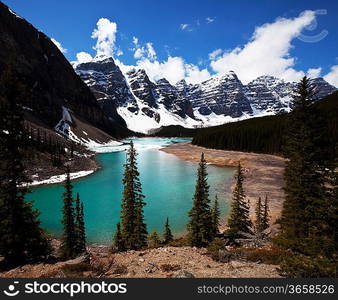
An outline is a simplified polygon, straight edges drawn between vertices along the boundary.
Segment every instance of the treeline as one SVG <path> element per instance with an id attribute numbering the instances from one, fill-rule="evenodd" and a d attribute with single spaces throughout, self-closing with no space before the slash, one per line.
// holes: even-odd
<path id="1" fill-rule="evenodd" d="M 281 154 L 282 152 L 283 137 L 287 116 L 283 115 L 269 116 L 231 123 L 218 127 L 207 128 L 195 135 L 192 142 L 193 144 L 205 147 L 217 149 L 250 152 L 274 154 Z"/>
<path id="2" fill-rule="evenodd" d="M 49 154 L 52 165 L 56 167 L 62 167 L 67 155 L 73 159 L 75 147 L 77 148 L 72 141 L 63 141 L 45 130 L 35 127 L 31 126 L 29 122 L 25 122 L 24 126 L 24 130 L 23 137 L 25 143 L 25 147 L 23 150 L 27 157 L 33 158 L 37 156 L 39 152 Z M 65 150 L 65 148 L 69 149 L 68 154 Z"/>
<path id="3" fill-rule="evenodd" d="M 161 130 L 154 130 L 154 132 L 150 134 L 150 135 L 158 137 L 192 137 L 196 135 L 202 129 L 196 128 L 197 129 L 186 128 L 182 126 L 178 125 L 171 125 L 169 126 L 164 126 L 159 129 Z"/>
<path id="4" fill-rule="evenodd" d="M 286 143 L 286 135 L 292 119 L 292 113 L 272 116 L 261 117 L 227 124 L 215 127 L 206 128 L 197 130 L 192 142 L 193 144 L 210 148 L 228 150 L 284 155 L 284 149 L 283 147 Z M 338 91 L 329 96 L 311 105 L 313 105 L 318 111 L 317 119 L 322 125 L 322 131 L 325 132 L 327 148 L 329 155 L 335 155 L 335 147 L 338 142 Z"/>

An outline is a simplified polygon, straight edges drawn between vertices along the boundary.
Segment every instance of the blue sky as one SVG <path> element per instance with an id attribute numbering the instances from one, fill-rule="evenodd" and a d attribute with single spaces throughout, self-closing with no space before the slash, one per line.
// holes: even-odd
<path id="1" fill-rule="evenodd" d="M 98 49 L 94 50 L 97 39 L 91 37 L 99 19 L 105 18 L 110 21 L 102 24 L 101 30 L 112 28 L 115 34 L 108 36 L 108 42 L 114 56 L 122 66 L 138 65 L 145 68 L 150 73 L 150 77 L 155 80 L 167 75 L 171 82 L 184 77 L 193 82 L 205 79 L 212 74 L 226 72 L 232 67 L 242 80 L 247 81 L 264 72 L 281 77 L 287 80 L 294 80 L 304 73 L 325 76 L 334 84 L 338 86 L 338 2 L 326 0 L 319 1 L 252 1 L 248 0 L 230 1 L 224 0 L 190 1 L 112 1 L 106 0 L 94 1 L 78 0 L 74 1 L 28 0 L 5 0 L 4 3 L 39 29 L 59 42 L 68 51 L 63 54 L 71 61 L 75 61 L 77 52 L 85 52 L 94 57 Z M 267 49 L 267 41 L 276 48 Z M 303 16 L 308 9 L 314 13 Z M 138 43 L 133 43 L 133 37 L 138 38 Z M 171 75 L 177 69 L 178 76 Z M 216 57 L 210 59 L 212 52 Z M 168 60 L 168 56 L 175 59 Z M 254 34 L 256 27 L 258 31 Z"/>

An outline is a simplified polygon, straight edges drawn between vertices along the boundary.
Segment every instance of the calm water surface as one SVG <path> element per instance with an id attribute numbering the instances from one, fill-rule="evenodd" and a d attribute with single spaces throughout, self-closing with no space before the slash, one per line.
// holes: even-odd
<path id="1" fill-rule="evenodd" d="M 158 150 L 162 146 L 176 142 L 185 141 L 182 139 L 141 138 L 133 140 L 138 151 L 138 165 L 146 203 L 145 210 L 145 218 L 149 232 L 157 231 L 162 235 L 165 218 L 169 217 L 170 224 L 175 237 L 186 233 L 187 214 L 192 205 L 192 199 L 196 178 L 197 164 L 181 160 L 175 156 Z M 123 167 L 126 155 L 124 151 L 109 153 L 99 154 L 95 157 L 102 168 L 98 171 L 89 176 L 73 181 L 74 187 L 74 193 L 79 192 L 85 208 L 85 220 L 88 243 L 110 243 L 117 223 L 119 219 L 121 202 Z M 58 237 L 62 231 L 61 219 L 62 197 L 64 189 L 61 183 L 55 185 L 35 187 L 27 199 L 34 200 L 34 205 L 41 213 L 40 217 L 43 227 Z M 228 212 L 229 184 L 235 169 L 208 165 L 208 182 L 210 186 L 211 200 L 218 194 L 223 219 Z"/>

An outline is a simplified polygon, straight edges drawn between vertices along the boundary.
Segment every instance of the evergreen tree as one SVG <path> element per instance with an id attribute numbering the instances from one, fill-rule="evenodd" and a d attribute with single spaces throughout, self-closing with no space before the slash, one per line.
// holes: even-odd
<path id="1" fill-rule="evenodd" d="M 149 236 L 148 241 L 148 247 L 152 248 L 156 248 L 160 246 L 161 242 L 158 234 L 156 233 L 158 232 L 154 232 Z"/>
<path id="2" fill-rule="evenodd" d="M 82 254 L 80 253 L 86 252 L 86 237 L 85 233 L 84 212 L 84 208 L 83 204 L 80 200 L 79 192 L 78 194 L 77 192 L 75 211 L 75 219 L 76 239 L 76 250 L 77 254 Z"/>
<path id="3" fill-rule="evenodd" d="M 269 228 L 269 224 L 270 220 L 269 211 L 268 198 L 266 194 L 263 207 L 262 221 L 261 226 L 262 224 L 262 229 L 263 231 L 268 228 Z"/>
<path id="4" fill-rule="evenodd" d="M 63 210 L 62 208 L 63 217 L 62 221 L 63 227 L 62 244 L 61 249 L 63 258 L 67 259 L 76 257 L 77 252 L 76 245 L 77 240 L 75 223 L 73 201 L 74 203 L 72 191 L 73 187 L 70 178 L 70 170 L 67 165 L 66 172 L 66 180 L 64 185 L 65 189 L 63 196 Z"/>
<path id="5" fill-rule="evenodd" d="M 114 250 L 118 252 L 125 251 L 124 241 L 122 236 L 120 222 L 118 222 L 116 227 L 116 231 L 114 236 L 113 239 L 113 244 Z"/>
<path id="6" fill-rule="evenodd" d="M 236 183 L 235 190 L 234 188 L 231 208 L 231 212 L 228 221 L 228 234 L 235 236 L 241 233 L 241 232 L 246 233 L 252 233 L 252 223 L 249 216 L 249 204 L 246 199 L 246 197 L 243 186 L 243 182 L 245 178 L 240 162 L 239 162 L 236 175 L 235 174 Z"/>
<path id="7" fill-rule="evenodd" d="M 197 175 L 197 179 L 193 201 L 193 206 L 189 213 L 190 220 L 188 224 L 188 235 L 191 246 L 201 247 L 205 246 L 212 240 L 213 236 L 212 217 L 210 205 L 209 194 L 209 186 L 207 182 L 207 172 L 206 161 L 204 158 L 204 153 L 202 153 L 201 158 L 198 169 Z"/>
<path id="8" fill-rule="evenodd" d="M 261 197 L 259 197 L 256 204 L 255 213 L 255 230 L 257 233 L 261 233 L 264 229 L 263 228 L 263 222 L 264 206 L 263 208 Z"/>
<path id="9" fill-rule="evenodd" d="M 27 185 L 30 179 L 25 175 L 24 158 L 24 151 L 25 147 L 23 114 L 21 100 L 24 95 L 25 87 L 18 84 L 18 80 L 13 73 L 11 67 L 4 72 L 0 82 L 1 89 L 0 90 L 0 255 L 4 257 L 4 261 L 7 267 L 13 267 L 29 263 L 34 263 L 43 260 L 48 256 L 50 249 L 45 233 L 40 226 L 39 215 L 38 211 L 34 210 L 31 202 L 25 201 L 25 197 L 30 191 Z"/>
<path id="10" fill-rule="evenodd" d="M 148 234 L 146 225 L 144 221 L 144 214 L 143 207 L 145 206 L 145 202 L 143 201 L 143 197 L 145 197 L 141 194 L 138 194 L 138 198 L 135 207 L 135 220 L 134 237 L 135 241 L 134 242 L 134 248 L 137 249 L 141 249 L 147 245 L 147 236 Z"/>
<path id="11" fill-rule="evenodd" d="M 169 224 L 169 219 L 167 216 L 166 222 L 164 228 L 163 238 L 164 244 L 167 244 L 171 242 L 172 240 L 173 242 L 173 237 Z"/>
<path id="12" fill-rule="evenodd" d="M 337 246 L 334 236 L 337 224 L 333 224 L 332 215 L 328 213 L 337 210 L 337 202 L 332 201 L 330 195 L 327 175 L 329 170 L 334 170 L 335 166 L 327 152 L 324 141 L 325 129 L 323 121 L 312 104 L 316 99 L 316 88 L 308 78 L 304 77 L 298 85 L 293 98 L 293 111 L 289 125 L 285 153 L 288 158 L 284 174 L 285 182 L 285 199 L 280 220 L 281 230 L 275 242 L 280 248 L 291 250 L 295 255 L 286 259 L 282 266 L 281 270 L 291 276 L 297 277 L 312 274 L 311 276 L 333 276 L 336 265 Z M 317 270 L 320 265 L 326 266 L 324 270 Z M 327 263 L 323 264 L 323 258 Z M 307 264 L 310 260 L 311 265 Z"/>
<path id="13" fill-rule="evenodd" d="M 212 210 L 212 220 L 213 236 L 215 236 L 219 234 L 220 216 L 220 212 L 218 200 L 218 196 L 216 194 Z"/>
<path id="14" fill-rule="evenodd" d="M 137 155 L 133 142 L 131 141 L 127 156 L 125 167 L 123 182 L 124 187 L 122 203 L 121 218 L 121 232 L 124 243 L 125 250 L 133 249 L 136 250 L 145 246 L 147 241 L 147 232 L 146 225 L 144 221 L 143 208 L 145 204 L 144 200 L 144 196 L 142 193 L 142 188 L 139 176 L 136 159 Z"/>

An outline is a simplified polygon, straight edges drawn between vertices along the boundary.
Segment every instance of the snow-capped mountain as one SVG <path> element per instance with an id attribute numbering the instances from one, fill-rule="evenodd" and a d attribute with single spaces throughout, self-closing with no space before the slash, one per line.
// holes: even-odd
<path id="1" fill-rule="evenodd" d="M 104 110 L 112 119 L 118 120 L 121 116 L 128 128 L 134 131 L 148 133 L 163 126 L 178 125 L 191 128 L 204 126 L 212 126 L 247 118 L 290 111 L 291 94 L 297 84 L 284 81 L 272 76 L 261 76 L 244 86 L 233 70 L 223 75 L 216 75 L 199 84 L 189 84 L 184 80 L 179 81 L 176 85 L 172 85 L 164 78 L 152 83 L 144 69 L 129 69 L 124 75 L 112 58 L 95 59 L 91 62 L 74 66 L 77 73 L 91 89 Z M 316 78 L 314 82 L 318 89 L 318 100 L 332 93 L 338 89 L 327 83 L 323 78 Z"/>
<path id="2" fill-rule="evenodd" d="M 236 119 L 244 114 L 252 114 L 252 109 L 248 100 L 245 94 L 244 87 L 241 82 L 232 70 L 228 74 L 215 76 L 192 88 L 189 97 L 193 107 L 196 110 L 202 115 L 209 115 L 213 112 L 217 115 L 229 116 Z"/>
<path id="3" fill-rule="evenodd" d="M 135 99 L 132 94 L 124 76 L 112 58 L 107 58 L 102 60 L 83 63 L 76 66 L 76 72 L 81 78 L 91 89 L 100 105 L 105 112 L 107 116 L 114 120 L 124 122 L 117 113 L 117 108 L 121 106 L 128 105 L 136 112 L 138 108 Z"/>
<path id="4" fill-rule="evenodd" d="M 295 87 L 295 83 L 285 82 L 272 76 L 261 76 L 248 83 L 245 87 L 245 93 L 251 105 L 255 112 L 265 111 L 273 113 L 286 112 L 290 111 L 290 106 L 291 94 Z"/>

